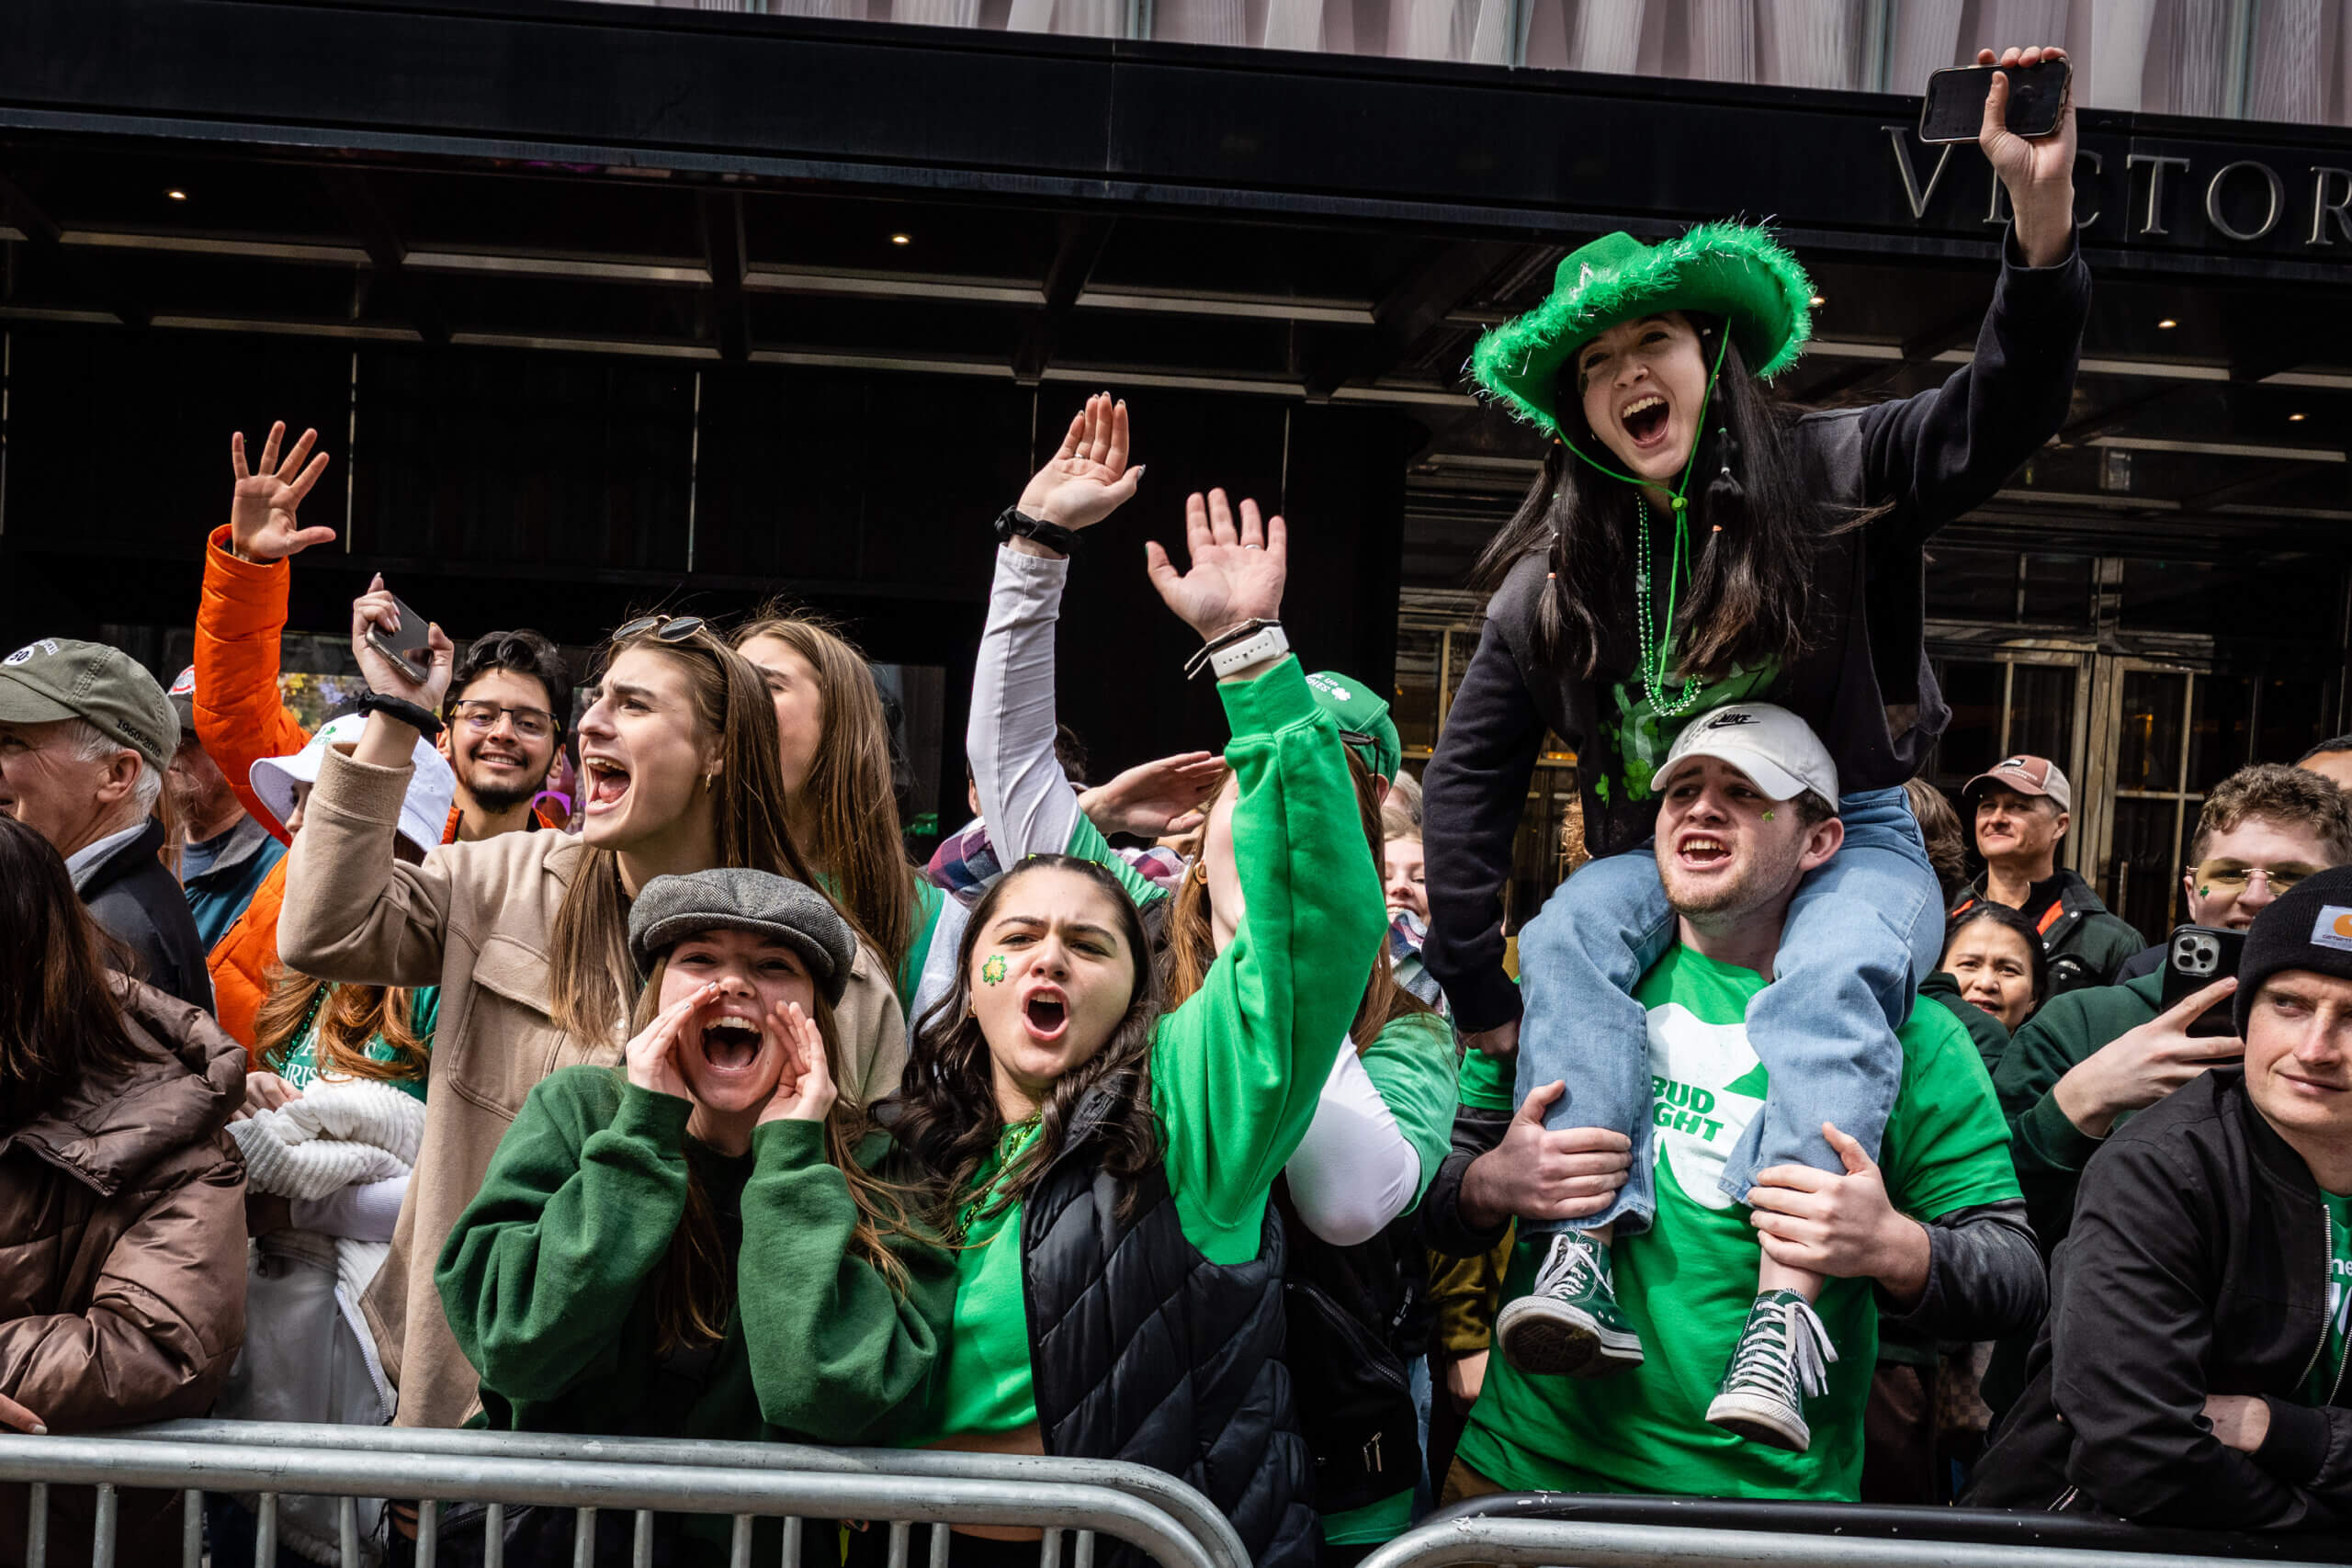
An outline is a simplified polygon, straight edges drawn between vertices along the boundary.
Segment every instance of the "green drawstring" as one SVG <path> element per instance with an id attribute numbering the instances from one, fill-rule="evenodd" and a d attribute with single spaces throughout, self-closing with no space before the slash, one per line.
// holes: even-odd
<path id="1" fill-rule="evenodd" d="M 1671 665 L 1671 647 L 1680 578 L 1690 571 L 1686 491 L 1693 472 L 1707 411 L 1728 346 L 1729 332 L 1727 323 L 1702 398 L 1691 446 L 1680 479 L 1669 496 L 1677 530 L 1669 564 L 1668 602 L 1663 632 L 1655 629 L 1649 578 L 1649 546 L 1644 482 L 1611 468 L 1589 457 L 1563 435 L 1557 437 L 1563 446 L 1591 468 L 1634 489 L 1637 512 L 1637 559 L 1634 575 L 1645 691 L 1660 717 L 1677 717 L 1693 706 L 1708 683 L 1702 680 L 1690 681 L 1670 705 L 1664 694 L 1664 682 Z"/>

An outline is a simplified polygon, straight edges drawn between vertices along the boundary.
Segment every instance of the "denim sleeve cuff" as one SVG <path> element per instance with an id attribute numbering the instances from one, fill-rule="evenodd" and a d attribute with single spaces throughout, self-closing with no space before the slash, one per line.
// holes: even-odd
<path id="1" fill-rule="evenodd" d="M 2104 1142 L 2076 1128 L 2056 1103 L 2053 1086 L 2018 1121 L 2018 1145 L 2037 1157 L 2047 1169 L 2078 1173 Z"/>
<path id="2" fill-rule="evenodd" d="M 2267 1433 L 2252 1458 L 2273 1476 L 2290 1484 L 2306 1485 L 2318 1476 L 2329 1447 L 2330 1425 L 2326 1411 L 2264 1395 L 2268 1411 Z"/>

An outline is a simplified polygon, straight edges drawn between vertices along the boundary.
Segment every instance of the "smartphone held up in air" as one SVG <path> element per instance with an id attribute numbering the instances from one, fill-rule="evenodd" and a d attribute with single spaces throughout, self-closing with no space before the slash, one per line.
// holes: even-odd
<path id="1" fill-rule="evenodd" d="M 425 684 L 431 672 L 430 621 L 394 594 L 393 606 L 400 619 L 398 630 L 389 635 L 372 624 L 365 635 L 368 645 L 399 666 L 407 679 L 417 685 Z"/>
<path id="2" fill-rule="evenodd" d="M 1976 65 L 1941 69 L 1931 73 L 1922 103 L 1918 131 L 1921 141 L 1931 143 L 1976 141 L 1995 74 L 2007 74 L 2010 85 L 2005 121 L 2012 132 L 2028 138 L 2048 135 L 2056 129 L 2066 97 L 2071 68 L 2067 60 L 2061 56 L 2029 66 Z"/>
<path id="3" fill-rule="evenodd" d="M 2244 931 L 2185 925 L 2176 927 L 2168 936 L 2160 1007 L 2168 1011 L 2200 990 L 2237 972 L 2245 941 Z M 2233 998 L 2225 998 L 2196 1020 L 2187 1032 L 2193 1036 L 2234 1037 Z"/>

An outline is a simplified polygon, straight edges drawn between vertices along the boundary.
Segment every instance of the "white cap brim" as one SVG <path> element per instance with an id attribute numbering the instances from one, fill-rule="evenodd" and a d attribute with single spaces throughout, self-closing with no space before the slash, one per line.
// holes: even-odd
<path id="1" fill-rule="evenodd" d="M 1702 758 L 1713 758 L 1737 769 L 1769 798 L 1777 802 L 1790 801 L 1815 787 L 1763 752 L 1731 743 L 1702 743 L 1676 758 L 1671 768 L 1658 778 L 1652 790 L 1661 794 L 1688 763 Z M 1826 795 L 1833 810 L 1838 804 L 1834 789 Z"/>

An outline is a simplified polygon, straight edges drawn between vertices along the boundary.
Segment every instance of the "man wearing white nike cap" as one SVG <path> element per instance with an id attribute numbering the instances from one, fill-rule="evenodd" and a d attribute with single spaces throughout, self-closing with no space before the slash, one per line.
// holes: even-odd
<path id="1" fill-rule="evenodd" d="M 1763 704 L 1722 708 L 1684 730 L 1659 773 L 1656 857 L 1679 938 L 1634 990 L 1648 1017 L 1646 1059 L 1623 1062 L 1596 1052 L 1544 1069 L 1563 1080 L 1532 1092 L 1500 1145 L 1463 1175 L 1458 1218 L 1474 1228 L 1510 1213 L 1523 1216 L 1498 1340 L 1517 1332 L 1584 1341 L 1583 1373 L 1617 1372 L 1607 1384 L 1530 1374 L 1497 1356 L 1461 1442 L 1449 1495 L 1533 1489 L 1826 1498 L 1856 1497 L 1881 1301 L 1923 1334 L 1971 1340 L 2035 1318 L 2043 1302 L 2040 1266 L 2007 1153 L 2006 1127 L 1980 1058 L 1961 1022 L 1937 1004 L 1923 1001 L 1896 1035 L 1895 1090 L 1877 1159 L 1847 1133 L 1857 1076 L 1830 1062 L 1759 1060 L 1747 1027 L 1747 1002 L 1767 986 L 1798 883 L 1839 852 L 1836 772 L 1823 745 L 1793 713 Z M 1574 1121 L 1631 1139 L 1631 1169 L 1605 1208 L 1590 1201 L 1617 1179 L 1585 1174 L 1545 1208 L 1526 1200 L 1564 1165 L 1545 1108 L 1564 1095 Z M 1743 1156 L 1763 1164 L 1749 1184 L 1725 1181 Z M 1552 1160 L 1544 1179 L 1527 1180 L 1529 1156 Z M 1726 1443 L 1723 1428 L 1757 1440 Z"/>

